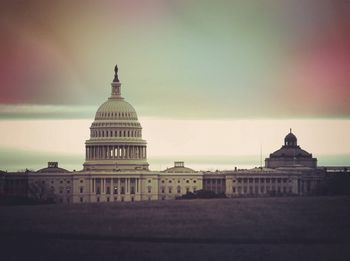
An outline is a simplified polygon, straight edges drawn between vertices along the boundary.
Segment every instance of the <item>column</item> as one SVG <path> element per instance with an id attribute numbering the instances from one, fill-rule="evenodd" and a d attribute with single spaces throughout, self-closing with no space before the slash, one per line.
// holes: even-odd
<path id="1" fill-rule="evenodd" d="M 120 179 L 119 177 L 117 181 L 118 187 L 118 197 L 120 194 L 120 189 L 121 191 L 120 183 Z"/>
<path id="2" fill-rule="evenodd" d="M 113 148 L 113 159 L 115 159 L 115 151 L 116 147 L 115 146 L 111 147 Z"/>

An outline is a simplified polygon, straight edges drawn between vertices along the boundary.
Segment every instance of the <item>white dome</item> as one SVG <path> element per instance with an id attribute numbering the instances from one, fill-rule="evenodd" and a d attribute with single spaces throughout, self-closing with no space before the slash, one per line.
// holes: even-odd
<path id="1" fill-rule="evenodd" d="M 132 105 L 127 102 L 121 98 L 109 98 L 108 100 L 101 105 L 97 111 L 95 116 L 95 120 L 119 120 L 117 119 L 124 120 L 137 120 L 137 114 L 135 110 L 132 106 Z"/>
<path id="2" fill-rule="evenodd" d="M 115 171 L 126 170 L 131 171 L 148 170 L 146 147 L 146 141 L 142 139 L 142 127 L 138 121 L 137 114 L 132 105 L 125 101 L 121 94 L 121 82 L 115 81 L 111 83 L 112 91 L 111 96 L 98 109 L 95 115 L 95 119 L 90 128 L 90 139 L 86 141 L 86 159 L 84 166 L 84 170 L 103 171 Z"/>

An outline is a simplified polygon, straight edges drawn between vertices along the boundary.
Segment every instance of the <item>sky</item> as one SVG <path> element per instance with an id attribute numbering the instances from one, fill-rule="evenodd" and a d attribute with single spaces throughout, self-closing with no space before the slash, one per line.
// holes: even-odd
<path id="1" fill-rule="evenodd" d="M 252 1 L 134 0 L 120 1 L 1 1 L 0 8 L 0 132 L 1 136 L 0 145 L 0 169 L 8 169 L 36 166 L 43 155 L 61 159 L 70 167 L 79 168 L 78 163 L 70 163 L 68 154 L 82 163 L 84 155 L 84 141 L 88 138 L 90 125 L 98 106 L 109 96 L 114 64 L 118 64 L 123 96 L 135 107 L 143 127 L 144 136 L 148 142 L 148 154 L 152 168 L 160 168 L 184 157 L 189 164 L 201 161 L 208 168 L 222 167 L 224 157 L 226 166 L 259 164 L 260 146 L 264 157 L 281 146 L 285 136 L 292 127 L 303 148 L 321 157 L 329 155 L 338 161 L 323 159 L 322 164 L 350 164 L 350 142 L 347 134 L 350 130 L 350 1 L 317 0 L 303 1 L 272 0 Z M 28 160 L 34 153 L 41 153 L 32 163 Z"/>

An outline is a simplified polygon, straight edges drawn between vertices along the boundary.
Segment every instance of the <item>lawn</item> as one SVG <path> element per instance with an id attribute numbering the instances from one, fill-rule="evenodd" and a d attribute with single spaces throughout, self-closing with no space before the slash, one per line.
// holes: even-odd
<path id="1" fill-rule="evenodd" d="M 3 260 L 18 260 L 24 257 L 37 260 L 187 260 L 283 260 L 350 260 L 350 197 L 292 197 L 288 198 L 227 199 L 139 202 L 127 202 L 88 204 L 21 206 L 0 207 L 0 236 Z"/>

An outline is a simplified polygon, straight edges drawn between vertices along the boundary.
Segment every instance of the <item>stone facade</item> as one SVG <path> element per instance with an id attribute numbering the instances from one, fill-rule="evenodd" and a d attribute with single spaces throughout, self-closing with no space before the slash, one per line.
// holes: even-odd
<path id="1" fill-rule="evenodd" d="M 290 132 L 286 137 L 284 145 L 265 160 L 265 168 L 257 168 L 249 170 L 240 170 L 208 172 L 198 172 L 184 166 L 184 162 L 176 162 L 174 167 L 161 171 L 150 171 L 148 167 L 146 141 L 142 139 L 142 128 L 139 122 L 134 108 L 121 97 L 121 85 L 117 76 L 111 85 L 112 93 L 108 100 L 100 106 L 96 113 L 94 121 L 90 128 L 90 139 L 86 141 L 86 149 L 85 162 L 81 171 L 69 171 L 58 167 L 58 162 L 49 162 L 48 167 L 37 171 L 11 172 L 0 172 L 0 195 L 33 197 L 39 199 L 49 199 L 59 203 L 109 202 L 120 201 L 165 200 L 175 199 L 190 192 L 201 190 L 211 191 L 217 194 L 224 194 L 228 197 L 281 195 L 304 195 L 312 192 L 324 177 L 325 171 L 317 168 L 317 159 L 313 158 L 311 154 L 303 150 L 298 146 L 296 136 Z"/>

